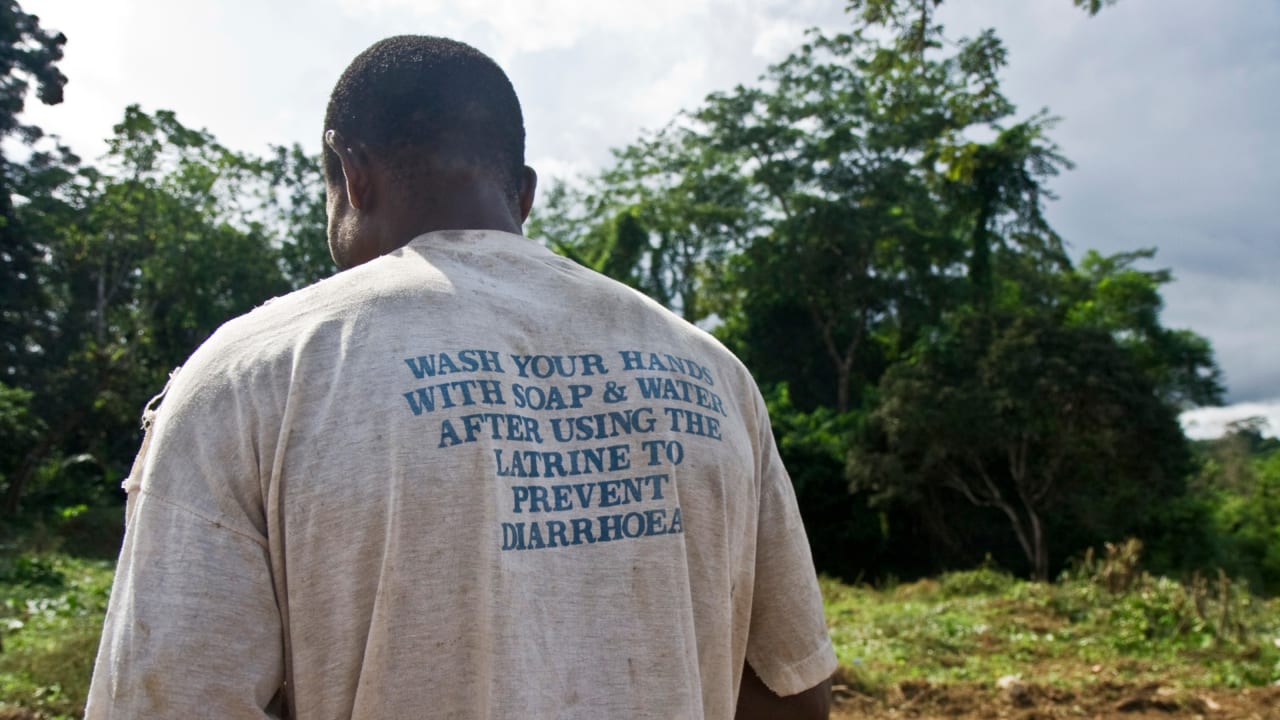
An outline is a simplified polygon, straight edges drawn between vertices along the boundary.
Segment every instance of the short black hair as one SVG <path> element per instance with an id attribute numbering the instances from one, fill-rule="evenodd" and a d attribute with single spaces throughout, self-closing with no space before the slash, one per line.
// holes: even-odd
<path id="1" fill-rule="evenodd" d="M 524 165 L 525 133 L 520 105 L 509 78 L 491 58 L 467 44 L 441 37 L 405 35 L 380 40 L 355 58 L 341 76 L 331 94 L 325 117 L 325 130 L 334 129 L 351 141 L 361 141 L 397 171 L 411 178 L 427 157 L 465 163 L 491 172 L 514 197 L 520 186 Z M 322 155 L 327 182 L 335 185 L 343 180 L 339 157 L 326 145 Z"/>

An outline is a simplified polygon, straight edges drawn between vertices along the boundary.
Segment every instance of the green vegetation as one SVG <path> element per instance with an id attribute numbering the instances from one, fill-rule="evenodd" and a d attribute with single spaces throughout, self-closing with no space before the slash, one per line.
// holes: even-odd
<path id="1" fill-rule="evenodd" d="M 1200 469 L 1192 479 L 1187 514 L 1201 513 L 1208 518 L 1194 517 L 1188 524 L 1206 523 L 1211 543 L 1204 549 L 1213 554 L 1209 564 L 1226 569 L 1231 575 L 1246 578 L 1256 590 L 1271 595 L 1280 595 L 1280 439 L 1263 436 L 1260 431 L 1262 423 L 1258 418 L 1237 422 L 1223 438 L 1197 443 Z"/>
<path id="2" fill-rule="evenodd" d="M 1102 561 L 1085 560 L 1052 584 L 1029 582 L 992 568 L 948 573 L 936 578 L 877 589 L 826 579 L 823 586 L 832 633 L 845 682 L 857 692 L 877 697 L 906 680 L 924 680 L 934 684 L 981 683 L 991 687 L 999 678 L 1014 675 L 1043 684 L 1077 688 L 1101 682 L 1157 683 L 1173 687 L 1240 687 L 1265 685 L 1280 679 L 1280 600 L 1265 601 L 1249 593 L 1247 586 L 1221 575 L 1212 579 L 1197 575 L 1186 584 L 1137 570 L 1135 545 L 1117 546 Z"/>
<path id="3" fill-rule="evenodd" d="M 1138 569 L 1140 544 L 1135 541 L 1109 548 L 1099 559 L 1089 553 L 1054 583 L 1030 582 L 989 566 L 901 584 L 851 585 L 827 577 L 822 580 L 828 618 L 840 665 L 840 683 L 859 694 L 883 699 L 904 683 L 919 681 L 946 686 L 977 684 L 992 688 L 1001 677 L 1018 676 L 1045 685 L 1079 690 L 1101 683 L 1136 685 L 1155 683 L 1172 688 L 1237 688 L 1266 685 L 1280 680 L 1280 599 L 1264 600 L 1225 576 L 1193 576 L 1185 584 Z M 21 707 L 52 717 L 77 717 L 81 714 L 110 587 L 110 563 L 65 557 L 21 555 L 0 567 L 0 641 L 0 708 Z"/>
<path id="4" fill-rule="evenodd" d="M 119 543 L 120 484 L 141 441 L 140 418 L 144 405 L 163 387 L 168 374 L 223 322 L 277 296 L 332 273 L 325 238 L 323 185 L 317 160 L 296 148 L 277 148 L 265 158 L 236 152 L 218 143 L 209 132 L 185 127 L 171 111 L 125 107 L 101 160 L 91 165 L 19 118 L 30 87 L 42 102 L 59 103 L 65 78 L 56 69 L 66 37 L 40 28 L 38 20 L 9 0 L 0 4 L 0 137 L 9 141 L 0 157 L 0 518 L 0 542 L 18 542 L 100 556 L 114 556 Z"/>
<path id="5" fill-rule="evenodd" d="M 712 331 L 746 363 L 765 392 L 784 459 L 791 471 L 819 568 L 842 578 L 918 577 L 976 564 L 986 555 L 1019 574 L 1050 579 L 1084 548 L 1134 535 L 1148 541 L 1153 570 L 1210 572 L 1231 554 L 1216 551 L 1227 525 L 1211 523 L 1213 500 L 1191 485 L 1198 462 L 1176 419 L 1181 409 L 1220 401 L 1223 387 L 1209 342 L 1190 331 L 1166 327 L 1159 317 L 1170 272 L 1150 267 L 1155 250 L 1072 258 L 1043 211 L 1053 177 L 1071 167 L 1052 140 L 1055 119 L 1046 111 L 1021 115 L 999 86 L 1009 54 L 992 30 L 956 40 L 935 22 L 936 0 L 860 0 L 849 4 L 854 23 L 846 33 L 815 33 L 756 82 L 712 94 L 668 125 L 615 152 L 613 165 L 577 184 L 557 186 L 534 214 L 529 231 L 560 252 L 645 292 Z M 1269 571 L 1240 568 L 1252 581 Z M 1105 3 L 1079 3 L 1093 13 Z"/>
<path id="6" fill-rule="evenodd" d="M 613 164 L 579 183 L 551 185 L 525 230 L 556 251 L 635 287 L 713 332 L 746 362 L 762 388 L 813 546 L 846 685 L 868 697 L 891 695 L 906 682 L 985 685 L 1010 675 L 1077 690 L 1114 682 L 1238 688 L 1280 681 L 1280 445 L 1260 422 L 1243 422 L 1222 439 L 1191 444 L 1175 423 L 1180 410 L 1221 400 L 1221 378 L 1205 338 L 1161 323 L 1162 289 L 1173 277 L 1152 265 L 1156 250 L 1072 258 L 1043 213 L 1052 178 L 1071 166 L 1052 141 L 1054 118 L 1046 111 L 1020 115 L 999 86 L 1009 53 L 990 29 L 971 38 L 945 37 L 934 12 L 942 0 L 850 0 L 848 32 L 812 35 L 756 83 L 715 93 L 665 127 L 617 150 Z M 110 564 L 120 542 L 120 491 L 140 441 L 139 416 L 173 369 L 225 319 L 331 274 L 318 160 L 295 146 L 257 157 L 235 151 L 163 110 L 125 109 L 102 159 L 91 165 L 20 119 L 28 95 L 57 104 L 66 79 L 57 68 L 66 39 L 8 0 L 0 5 L 0 215 L 0 702 L 52 716 L 76 716 L 83 702 L 109 589 Z M 1071 0 L 1092 15 L 1112 0 Z"/>
<path id="7" fill-rule="evenodd" d="M 1248 422 L 1220 441 L 1190 444 L 1176 425 L 1179 410 L 1221 400 L 1221 379 L 1208 341 L 1189 330 L 1165 327 L 1159 315 L 1169 272 L 1151 267 L 1156 251 L 1073 257 L 1043 212 L 1053 178 L 1071 166 L 1052 140 L 1055 119 L 1046 111 L 1020 114 L 999 86 L 1010 55 L 993 31 L 951 39 L 935 21 L 939 0 L 851 0 L 847 32 L 811 35 L 755 84 L 724 90 L 626 147 L 596 176 L 547 190 L 526 230 L 558 252 L 640 289 L 692 321 L 703 323 L 744 360 L 763 389 L 821 572 L 849 581 L 928 577 L 991 559 L 1019 577 L 1054 578 L 1088 548 L 1136 536 L 1146 544 L 1146 570 L 1172 577 L 1215 577 L 1220 568 L 1264 595 L 1280 592 L 1280 444 Z M 20 119 L 28 95 L 57 104 L 66 79 L 57 69 L 66 40 L 9 0 L 0 11 L 0 174 L 0 544 L 0 563 L 15 569 L 19 550 L 112 558 L 120 543 L 120 484 L 140 442 L 139 417 L 170 371 L 226 319 L 332 272 L 325 243 L 323 184 L 316 159 L 293 146 L 258 158 L 223 146 L 207 131 L 188 128 L 170 111 L 126 107 L 102 159 L 91 165 Z M 1091 14 L 1107 2 L 1072 0 Z"/>
<path id="8" fill-rule="evenodd" d="M 56 718 L 81 716 L 110 591 L 112 567 L 109 562 L 74 559 L 66 556 L 40 556 L 20 555 L 0 563 L 0 693 L 0 711 L 7 706 L 23 707 Z"/>
<path id="9" fill-rule="evenodd" d="M 1052 139 L 1055 119 L 1046 111 L 1020 114 L 999 86 L 1010 55 L 993 31 L 951 39 L 935 21 L 939 0 L 855 0 L 847 32 L 811 35 L 756 83 L 716 92 L 660 130 L 617 150 L 612 164 L 580 183 L 552 185 L 539 201 L 526 231 L 558 252 L 642 290 L 692 321 L 704 323 L 750 367 L 767 398 L 783 458 L 791 471 L 819 570 L 846 580 L 924 577 L 992 559 L 1017 575 L 1050 579 L 1086 548 L 1130 536 L 1144 539 L 1149 570 L 1179 576 L 1224 569 L 1262 593 L 1280 592 L 1280 457 L 1260 426 L 1243 427 L 1222 443 L 1190 444 L 1178 429 L 1178 411 L 1221 400 L 1221 377 L 1205 338 L 1161 323 L 1162 290 L 1173 278 L 1153 265 L 1155 250 L 1073 258 L 1043 212 L 1053 178 L 1071 167 Z M 57 69 L 65 39 L 10 2 L 0 4 L 0 139 L 8 138 L 0 163 L 0 541 L 24 549 L 111 558 L 119 545 L 120 490 L 140 441 L 139 415 L 173 370 L 224 320 L 333 272 L 326 249 L 323 183 L 316 160 L 295 146 L 257 157 L 222 146 L 208 131 L 187 128 L 171 111 L 126 107 L 102 159 L 90 165 L 20 119 L 28 95 L 56 104 L 66 79 Z M 1072 0 L 1091 14 L 1107 3 Z"/>

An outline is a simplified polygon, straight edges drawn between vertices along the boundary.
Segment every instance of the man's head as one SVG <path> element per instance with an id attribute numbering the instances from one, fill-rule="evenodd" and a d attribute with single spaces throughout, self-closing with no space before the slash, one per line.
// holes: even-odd
<path id="1" fill-rule="evenodd" d="M 444 38 L 424 36 L 397 36 L 378 42 L 355 58 L 334 87 L 326 113 L 323 160 L 327 186 L 330 251 L 341 268 L 357 265 L 400 246 L 422 233 L 438 229 L 498 229 L 518 232 L 531 206 L 536 176 L 524 164 L 524 132 L 521 108 L 509 79 L 491 59 L 468 45 Z"/>

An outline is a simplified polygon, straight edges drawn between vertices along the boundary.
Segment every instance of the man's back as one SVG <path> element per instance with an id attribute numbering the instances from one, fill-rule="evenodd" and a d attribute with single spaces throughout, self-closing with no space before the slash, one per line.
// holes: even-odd
<path id="1" fill-rule="evenodd" d="M 785 696 L 817 685 L 834 667 L 805 538 L 757 390 L 742 366 L 715 341 L 640 295 L 509 233 L 433 232 L 382 258 L 262 308 L 222 329 L 181 372 L 154 428 L 103 644 L 92 703 L 113 694 L 124 715 L 146 710 L 128 697 L 167 697 L 184 706 L 248 715 L 266 705 L 286 678 L 288 702 L 297 717 L 731 717 L 745 657 L 774 691 Z M 225 677 L 208 687 L 171 687 L 174 665 L 193 661 Z M 182 642 L 145 643 L 153 633 L 180 633 Z M 141 608 L 150 621 L 145 629 L 125 619 Z M 110 646 L 132 648 L 127 664 Z M 193 588 L 189 566 L 206 581 Z"/>

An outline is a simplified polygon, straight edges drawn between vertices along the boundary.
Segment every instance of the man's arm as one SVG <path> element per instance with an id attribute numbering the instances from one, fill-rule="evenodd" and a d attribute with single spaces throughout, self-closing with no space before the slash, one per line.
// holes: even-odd
<path id="1" fill-rule="evenodd" d="M 221 363 L 217 344 L 212 340 L 195 353 L 160 406 L 129 481 L 128 521 L 86 707 L 88 719 L 209 717 L 262 720 L 284 683 L 283 625 L 273 579 L 257 458 L 260 445 L 244 429 L 260 422 Z"/>
<path id="2" fill-rule="evenodd" d="M 802 720 L 828 717 L 830 702 L 830 678 L 837 665 L 825 618 L 822 598 L 809 547 L 790 478 L 784 468 L 773 437 L 763 399 L 756 392 L 757 426 L 758 509 L 750 624 L 736 711 L 737 718 L 794 718 Z"/>
<path id="3" fill-rule="evenodd" d="M 263 720 L 271 716 L 265 711 L 283 684 L 282 628 L 264 548 L 254 539 L 193 513 L 177 504 L 144 492 L 137 502 L 135 517 L 126 532 L 84 716 L 90 720 L 125 718 L 183 718 L 208 717 Z"/>
<path id="4" fill-rule="evenodd" d="M 762 681 L 748 662 L 744 666 L 735 716 L 735 720 L 825 720 L 829 717 L 831 693 L 831 682 L 829 678 L 810 689 L 797 694 L 783 697 L 772 692 Z"/>

